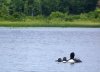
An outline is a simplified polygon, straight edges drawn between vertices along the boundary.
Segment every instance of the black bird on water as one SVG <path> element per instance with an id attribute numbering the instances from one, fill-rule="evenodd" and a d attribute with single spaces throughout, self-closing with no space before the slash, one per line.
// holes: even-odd
<path id="1" fill-rule="evenodd" d="M 79 59 L 73 57 L 75 57 L 75 53 L 73 52 L 71 52 L 70 55 L 70 59 L 67 61 L 70 63 L 76 63 L 83 62 Z"/>

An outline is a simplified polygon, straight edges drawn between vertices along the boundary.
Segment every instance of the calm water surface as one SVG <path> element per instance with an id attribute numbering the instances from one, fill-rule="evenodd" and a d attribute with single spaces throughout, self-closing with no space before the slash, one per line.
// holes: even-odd
<path id="1" fill-rule="evenodd" d="M 100 28 L 0 28 L 0 72 L 100 72 Z M 62 57 L 67 56 L 65 57 L 69 58 L 69 54 L 73 51 L 76 53 L 76 57 L 81 59 L 84 62 L 72 65 L 68 63 L 58 63 L 54 61 L 59 57 Z"/>

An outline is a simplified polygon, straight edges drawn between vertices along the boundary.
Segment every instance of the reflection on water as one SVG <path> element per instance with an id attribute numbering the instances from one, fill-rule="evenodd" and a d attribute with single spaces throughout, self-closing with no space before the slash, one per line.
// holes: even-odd
<path id="1" fill-rule="evenodd" d="M 99 65 L 100 59 L 100 47 L 100 28 L 0 28 L 0 72 L 100 72 L 100 63 Z M 59 63 L 55 62 L 56 59 L 60 57 L 65 57 L 69 58 L 69 54 L 73 51 L 76 53 L 76 57 L 81 59 L 84 62 L 80 63 L 71 65 L 68 63 Z"/>

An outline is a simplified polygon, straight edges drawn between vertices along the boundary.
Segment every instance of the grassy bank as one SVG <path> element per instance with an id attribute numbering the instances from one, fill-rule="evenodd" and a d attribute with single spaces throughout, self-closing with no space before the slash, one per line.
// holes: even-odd
<path id="1" fill-rule="evenodd" d="M 98 8 L 94 11 L 92 11 L 87 13 L 83 13 L 76 15 L 78 14 L 74 15 L 76 14 L 63 13 L 58 11 L 57 12 L 53 12 L 48 16 L 39 15 L 35 16 L 23 16 L 22 14 L 22 16 L 19 14 L 17 14 L 13 16 L 8 16 L 0 17 L 0 26 L 3 27 L 100 27 L 100 9 Z"/>
<path id="2" fill-rule="evenodd" d="M 100 22 L 95 21 L 81 20 L 68 21 L 57 19 L 51 19 L 53 20 L 46 19 L 44 20 L 40 19 L 42 20 L 34 19 L 36 20 L 31 20 L 17 21 L 0 21 L 0 27 L 100 27 Z"/>

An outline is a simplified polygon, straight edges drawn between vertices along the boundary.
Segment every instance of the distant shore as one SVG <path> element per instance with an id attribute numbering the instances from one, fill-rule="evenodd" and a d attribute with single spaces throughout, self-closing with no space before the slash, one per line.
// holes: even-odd
<path id="1" fill-rule="evenodd" d="M 55 19 L 51 20 L 38 20 L 26 21 L 28 20 L 22 21 L 0 21 L 0 27 L 100 27 L 100 22 L 91 21 L 83 20 L 85 21 L 80 20 L 70 21 L 58 20 L 60 19 L 56 20 L 58 19 L 55 20 Z"/>
<path id="2" fill-rule="evenodd" d="M 73 14 L 58 12 L 60 11 L 54 12 L 53 12 L 48 16 L 41 15 L 35 16 L 22 16 L 18 14 L 13 16 L 12 15 L 3 17 L 0 17 L 0 27 L 96 27 L 94 28 L 99 27 L 100 29 L 100 8 L 97 8 L 96 10 L 88 12 L 89 13 L 83 13 L 76 15 L 78 14 Z"/>

